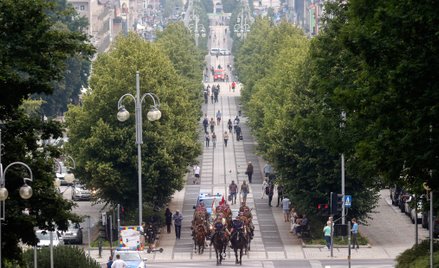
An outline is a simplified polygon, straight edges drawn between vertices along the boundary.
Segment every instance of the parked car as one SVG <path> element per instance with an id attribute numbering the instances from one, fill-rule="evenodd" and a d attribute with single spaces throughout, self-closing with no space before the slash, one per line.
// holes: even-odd
<path id="1" fill-rule="evenodd" d="M 64 242 L 61 235 L 58 231 L 51 231 L 41 230 L 37 230 L 36 232 L 36 236 L 39 240 L 38 244 L 37 242 L 37 247 L 46 247 L 50 246 L 50 233 L 52 233 L 52 245 L 55 246 L 63 245 L 65 243 Z"/>
<path id="2" fill-rule="evenodd" d="M 62 237 L 64 241 L 65 244 L 74 244 L 72 243 L 78 244 L 82 244 L 83 242 L 83 235 L 82 228 L 79 223 L 75 223 L 69 222 L 69 224 L 68 228 L 64 233 L 63 231 Z"/>
<path id="3" fill-rule="evenodd" d="M 404 191 L 403 190 L 399 196 L 398 202 L 397 204 L 401 211 L 401 212 L 405 212 L 405 208 L 406 200 L 412 195 Z"/>
<path id="4" fill-rule="evenodd" d="M 128 268 L 146 268 L 146 263 L 147 259 L 141 257 L 139 251 L 129 250 L 116 250 L 114 255 L 120 255 L 120 259 L 124 261 L 127 264 Z"/>
<path id="5" fill-rule="evenodd" d="M 91 191 L 87 189 L 81 184 L 75 184 L 72 190 L 72 200 L 76 201 L 81 200 L 87 201 L 91 200 Z"/>
<path id="6" fill-rule="evenodd" d="M 423 199 L 419 198 L 421 199 L 418 199 L 416 211 L 414 207 L 410 209 L 410 217 L 412 221 L 412 223 L 415 223 L 416 220 L 418 223 L 422 223 L 423 211 Z"/>

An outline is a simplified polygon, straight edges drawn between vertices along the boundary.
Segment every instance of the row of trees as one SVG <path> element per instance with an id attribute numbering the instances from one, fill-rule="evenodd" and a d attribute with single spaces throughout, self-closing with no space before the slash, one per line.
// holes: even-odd
<path id="1" fill-rule="evenodd" d="M 94 52 L 94 48 L 88 44 L 87 36 L 76 29 L 68 26 L 79 22 L 74 10 L 67 7 L 67 1 L 27 0 L 5 0 L 0 2 L 0 30 L 2 37 L 0 41 L 0 82 L 2 89 L 0 93 L 0 125 L 2 137 L 1 160 L 4 168 L 12 162 L 21 161 L 29 165 L 33 174 L 33 182 L 29 183 L 33 190 L 33 197 L 28 200 L 21 199 L 18 192 L 23 183 L 23 177 L 30 177 L 24 167 L 14 166 L 9 169 L 6 175 L 6 187 L 10 193 L 5 203 L 5 220 L 1 221 L 2 227 L 2 263 L 21 258 L 20 253 L 19 242 L 30 245 L 38 243 L 33 228 L 52 230 L 57 227 L 63 230 L 67 228 L 68 220 L 79 221 L 78 217 L 71 212 L 74 203 L 63 199 L 54 186 L 54 164 L 53 159 L 61 155 L 59 148 L 48 145 L 42 147 L 39 141 L 62 136 L 61 126 L 55 122 L 41 120 L 40 102 L 23 103 L 32 94 L 51 94 L 56 84 L 63 78 L 67 63 L 73 58 L 87 61 Z"/>
<path id="2" fill-rule="evenodd" d="M 70 106 L 66 118 L 69 135 L 68 152 L 75 158 L 77 166 L 76 174 L 90 188 L 98 188 L 98 198 L 112 205 L 121 204 L 127 213 L 137 214 L 138 199 L 137 176 L 137 157 L 135 139 L 135 125 L 134 118 L 123 123 L 116 119 L 118 99 L 125 93 L 135 94 L 135 72 L 140 71 L 140 83 L 141 93 L 152 92 L 160 98 L 161 120 L 153 122 L 146 121 L 146 113 L 151 104 L 147 97 L 144 104 L 143 142 L 142 149 L 143 199 L 147 206 L 161 206 L 167 203 L 175 191 L 183 189 L 183 178 L 188 166 L 194 163 L 201 150 L 200 145 L 197 141 L 198 133 L 195 127 L 200 117 L 201 91 L 202 86 L 199 79 L 203 66 L 203 56 L 195 46 L 192 36 L 182 23 L 170 25 L 159 35 L 156 43 L 148 43 L 135 34 L 129 34 L 117 39 L 108 53 L 100 55 L 93 65 L 93 73 L 90 79 L 90 91 L 84 96 L 82 106 Z M 126 100 L 124 106 L 134 115 L 134 102 Z"/>
<path id="3" fill-rule="evenodd" d="M 340 154 L 344 153 L 346 160 L 346 194 L 352 194 L 354 202 L 348 215 L 366 219 L 375 206 L 378 190 L 385 185 L 399 184 L 416 193 L 421 193 L 424 182 L 435 191 L 439 188 L 437 177 L 439 149 L 438 145 L 439 93 L 437 78 L 439 61 L 436 11 L 438 3 L 430 2 L 422 4 L 405 1 L 370 2 L 361 0 L 354 0 L 347 3 L 328 3 L 325 8 L 324 31 L 312 40 L 307 39 L 299 29 L 285 23 L 275 26 L 269 20 L 257 19 L 244 43 L 239 47 L 235 65 L 241 80 L 245 86 L 242 97 L 250 124 L 257 139 L 261 155 L 274 165 L 295 206 L 304 213 L 315 213 L 318 203 L 327 203 L 329 192 L 340 192 Z M 345 112 L 346 121 L 342 116 Z"/>

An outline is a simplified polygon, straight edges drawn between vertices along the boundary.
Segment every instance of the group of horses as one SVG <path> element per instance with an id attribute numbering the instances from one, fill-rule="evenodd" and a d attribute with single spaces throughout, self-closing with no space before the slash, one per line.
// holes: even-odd
<path id="1" fill-rule="evenodd" d="M 242 264 L 242 256 L 250 250 L 250 244 L 253 237 L 253 233 L 254 227 L 252 223 L 252 216 L 251 211 L 244 203 L 239 210 L 239 215 L 234 219 L 229 205 L 223 200 L 209 216 L 206 209 L 202 204 L 196 207 L 192 224 L 194 244 L 194 249 L 198 254 L 202 254 L 206 245 L 207 240 L 210 240 L 210 245 L 213 245 L 216 255 L 217 265 L 220 265 L 226 256 L 226 250 L 229 244 L 235 253 L 236 264 Z M 218 224 L 216 223 L 221 223 L 222 228 L 217 228 Z M 243 228 L 232 228 L 237 225 Z"/>

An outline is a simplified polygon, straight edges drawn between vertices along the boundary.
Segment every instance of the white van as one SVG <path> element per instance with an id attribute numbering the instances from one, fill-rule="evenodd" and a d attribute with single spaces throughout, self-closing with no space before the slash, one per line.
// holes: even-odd
<path id="1" fill-rule="evenodd" d="M 212 55 L 219 55 L 221 50 L 220 48 L 211 48 L 210 53 Z"/>

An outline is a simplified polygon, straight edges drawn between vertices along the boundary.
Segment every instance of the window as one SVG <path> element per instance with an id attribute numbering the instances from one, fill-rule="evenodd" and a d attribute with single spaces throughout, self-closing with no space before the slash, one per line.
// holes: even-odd
<path id="1" fill-rule="evenodd" d="M 83 11 L 85 10 L 85 6 L 84 5 L 80 5 L 80 10 Z"/>

